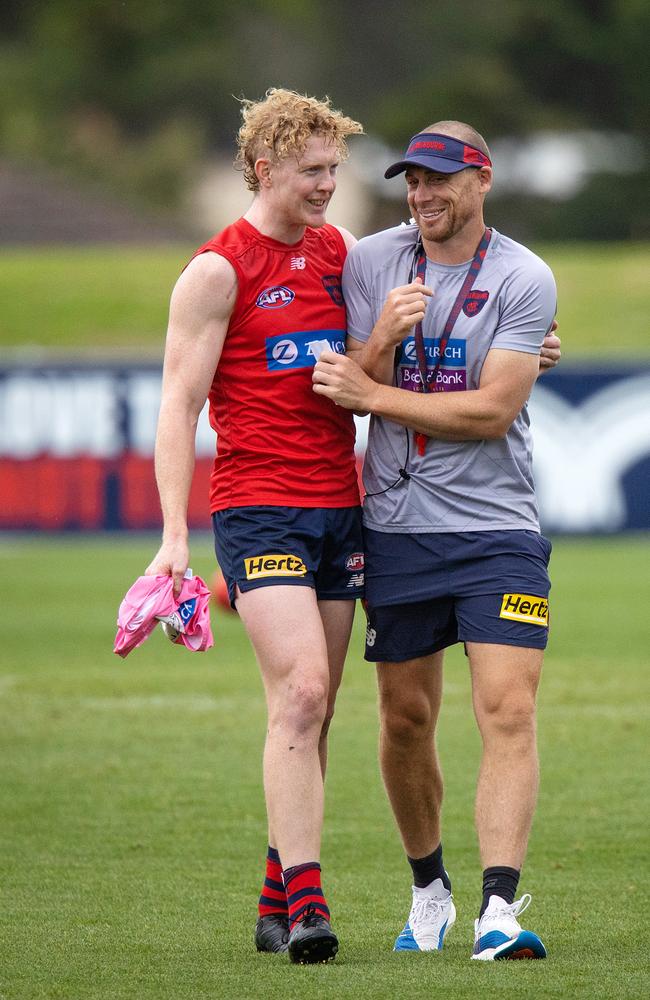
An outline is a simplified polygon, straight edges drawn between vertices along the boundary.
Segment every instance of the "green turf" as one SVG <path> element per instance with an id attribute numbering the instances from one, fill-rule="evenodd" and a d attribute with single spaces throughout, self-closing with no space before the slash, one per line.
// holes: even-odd
<path id="1" fill-rule="evenodd" d="M 566 358 L 570 360 L 575 353 L 581 357 L 618 357 L 621 361 L 628 352 L 647 357 L 650 353 L 647 318 L 650 310 L 650 244 L 611 245 L 607 244 L 565 244 L 539 248 L 539 252 L 550 265 L 555 275 L 558 289 L 558 320 Z"/>
<path id="2" fill-rule="evenodd" d="M 259 764 L 265 716 L 260 682 L 237 617 L 218 611 L 213 614 L 216 648 L 202 656 L 169 645 L 160 632 L 123 662 L 111 654 L 115 613 L 122 593 L 151 557 L 155 541 L 141 538 L 1 540 L 4 627 L 0 693 L 0 996 L 2 1000 L 160 998 L 424 998 L 638 998 L 647 995 L 645 852 L 647 848 L 646 647 L 648 535 L 626 540 L 557 541 L 553 558 L 552 639 L 540 696 L 540 738 L 543 775 L 539 807 L 521 888 L 535 897 L 524 922 L 542 936 L 550 952 L 547 962 L 482 964 L 469 961 L 480 878 L 471 813 L 479 746 L 471 716 L 466 663 L 458 650 L 449 657 L 440 738 L 446 782 L 444 851 L 460 914 L 442 954 L 392 954 L 391 947 L 409 908 L 410 882 L 376 767 L 376 710 L 373 671 L 360 657 L 361 621 L 357 630 L 332 733 L 323 854 L 324 882 L 342 949 L 333 966 L 293 967 L 284 956 L 256 955 L 251 939 L 266 839 Z M 195 539 L 194 569 L 208 577 L 213 563 L 207 536 Z"/>
<path id="3" fill-rule="evenodd" d="M 181 245 L 170 248 L 59 248 L 4 251 L 0 275 L 0 298 L 4 304 L 0 321 L 0 347 L 44 346 L 49 348 L 94 350 L 137 348 L 161 355 L 171 286 L 194 248 Z M 536 247 L 552 266 L 558 283 L 560 333 L 563 340 L 565 358 L 603 357 L 625 353 L 647 356 L 650 350 L 646 319 L 650 313 L 650 283 L 646 280 L 650 263 L 650 244 L 581 244 Z"/>
<path id="4" fill-rule="evenodd" d="M 33 346 L 64 349 L 77 348 L 88 350 L 148 348 L 162 352 L 170 293 L 178 274 L 191 255 L 193 247 L 143 248 L 51 248 L 18 250 L 4 253 L 0 275 L 0 296 L 3 306 L 0 322 L 0 346 L 10 347 Z"/>

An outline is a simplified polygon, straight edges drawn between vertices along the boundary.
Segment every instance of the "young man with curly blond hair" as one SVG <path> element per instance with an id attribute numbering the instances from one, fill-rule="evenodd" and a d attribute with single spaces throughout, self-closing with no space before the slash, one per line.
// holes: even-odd
<path id="1" fill-rule="evenodd" d="M 255 937 L 258 951 L 288 951 L 294 963 L 330 961 L 339 949 L 321 886 L 320 853 L 327 732 L 349 642 L 355 603 L 363 588 L 363 554 L 352 413 L 313 393 L 311 375 L 321 350 L 344 351 L 347 328 L 340 277 L 352 234 L 326 223 L 326 211 L 335 189 L 337 167 L 347 154 L 346 136 L 362 132 L 362 126 L 321 101 L 282 89 L 270 89 L 261 102 L 243 101 L 237 160 L 254 198 L 247 213 L 199 249 L 177 281 L 171 300 L 155 461 L 164 522 L 162 546 L 146 572 L 172 575 L 177 590 L 189 563 L 187 505 L 194 464 L 194 437 L 198 417 L 207 398 L 218 445 L 209 491 L 216 551 L 231 597 L 254 647 L 264 684 L 269 717 L 263 763 L 270 848 Z"/>

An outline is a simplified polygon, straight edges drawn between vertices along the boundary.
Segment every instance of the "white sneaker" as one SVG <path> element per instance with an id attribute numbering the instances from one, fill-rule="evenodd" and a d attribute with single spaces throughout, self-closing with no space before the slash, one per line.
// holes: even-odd
<path id="1" fill-rule="evenodd" d="M 531 895 L 527 893 L 510 905 L 497 895 L 490 896 L 488 906 L 480 919 L 475 921 L 475 941 L 472 959 L 491 961 L 506 959 L 542 959 L 546 957 L 546 950 L 540 938 L 532 932 L 523 930 L 516 919 L 528 906 L 531 901 Z"/>
<path id="2" fill-rule="evenodd" d="M 450 930 L 456 919 L 456 912 L 451 892 L 445 888 L 441 879 L 437 879 L 425 888 L 412 887 L 413 898 L 411 910 L 404 928 L 395 941 L 394 951 L 412 950 L 423 951 L 438 950 L 442 949 L 445 935 Z"/>

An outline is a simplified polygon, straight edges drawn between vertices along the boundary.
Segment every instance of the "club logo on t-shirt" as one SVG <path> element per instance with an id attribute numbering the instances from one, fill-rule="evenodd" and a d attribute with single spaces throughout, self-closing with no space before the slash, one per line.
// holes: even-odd
<path id="1" fill-rule="evenodd" d="M 256 301 L 256 306 L 265 309 L 278 309 L 289 305 L 295 299 L 295 293 L 290 289 L 285 286 L 271 286 L 260 293 Z"/>
<path id="2" fill-rule="evenodd" d="M 482 309 L 489 297 L 489 292 L 480 290 L 471 290 L 466 298 L 462 308 L 465 315 L 471 318 L 477 315 Z"/>

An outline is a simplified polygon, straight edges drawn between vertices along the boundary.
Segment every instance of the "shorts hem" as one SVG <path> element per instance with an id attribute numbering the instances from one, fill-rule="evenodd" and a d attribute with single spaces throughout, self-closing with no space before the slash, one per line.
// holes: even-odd
<path id="1" fill-rule="evenodd" d="M 359 600 L 363 598 L 363 591 L 354 593 L 347 592 L 338 594 L 326 593 L 321 593 L 316 588 L 316 592 L 318 600 L 329 601 L 354 600 Z"/>
<path id="2" fill-rule="evenodd" d="M 317 589 L 313 579 L 300 579 L 288 577 L 282 578 L 277 576 L 276 578 L 256 581 L 240 580 L 235 580 L 235 585 L 242 594 L 257 589 L 261 589 L 274 586 L 296 586 L 307 587 L 313 590 Z"/>
<path id="3" fill-rule="evenodd" d="M 364 658 L 367 662 L 376 663 L 402 663 L 411 660 L 433 655 L 438 652 L 458 643 L 463 640 L 455 639 L 452 640 L 434 644 L 428 647 L 423 651 L 419 651 L 405 656 L 397 657 L 385 657 L 377 655 L 369 656 L 367 650 L 364 654 Z"/>
<path id="4" fill-rule="evenodd" d="M 478 644 L 514 646 L 519 648 L 546 649 L 548 642 L 548 635 L 542 643 L 532 643 L 528 640 L 522 640 L 507 636 L 495 638 L 475 638 L 468 636 L 464 636 L 458 640 L 467 643 L 469 642 Z"/>

